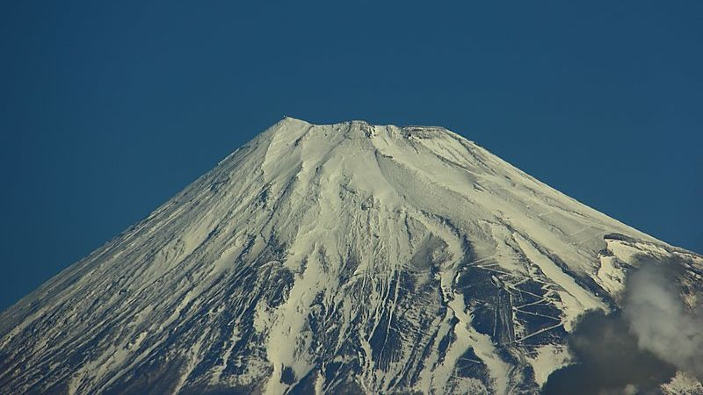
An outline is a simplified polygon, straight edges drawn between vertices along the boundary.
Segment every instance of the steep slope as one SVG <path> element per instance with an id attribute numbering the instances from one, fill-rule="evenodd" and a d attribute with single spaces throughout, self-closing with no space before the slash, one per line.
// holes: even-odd
<path id="1" fill-rule="evenodd" d="M 238 150 L 145 219 L 55 277 L 0 315 L 0 392 L 141 393 L 229 391 L 278 393 L 341 392 L 536 392 L 549 373 L 570 361 L 564 340 L 576 317 L 587 309 L 608 309 L 616 305 L 626 271 L 643 256 L 680 262 L 694 279 L 703 266 L 702 257 L 670 246 L 610 218 L 550 188 L 460 136 L 442 128 L 377 126 L 358 121 L 320 126 L 287 117 Z"/>

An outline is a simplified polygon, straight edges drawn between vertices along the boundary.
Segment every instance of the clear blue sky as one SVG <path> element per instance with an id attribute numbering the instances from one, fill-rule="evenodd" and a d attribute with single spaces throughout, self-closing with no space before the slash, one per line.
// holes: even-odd
<path id="1" fill-rule="evenodd" d="M 361 118 L 375 123 L 440 124 L 458 132 L 570 196 L 672 244 L 703 253 L 703 1 L 476 2 L 342 2 L 290 3 L 221 1 L 204 2 L 148 1 L 8 1 L 0 4 L 0 163 L 3 174 L 0 198 L 3 216 L 0 238 L 0 310 L 143 217 L 236 148 L 286 114 L 318 123 Z"/>

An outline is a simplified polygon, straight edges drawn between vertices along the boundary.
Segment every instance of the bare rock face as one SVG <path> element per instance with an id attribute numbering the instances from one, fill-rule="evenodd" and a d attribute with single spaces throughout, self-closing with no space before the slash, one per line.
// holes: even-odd
<path id="1" fill-rule="evenodd" d="M 319 126 L 287 117 L 226 158 L 214 168 L 139 223 L 61 273 L 0 315 L 0 393 L 374 393 L 536 393 L 551 372 L 572 361 L 565 341 L 578 316 L 588 310 L 613 310 L 619 305 L 626 274 L 644 258 L 681 265 L 689 300 L 696 297 L 703 269 L 703 257 L 667 245 L 563 195 L 453 132 L 437 127 L 374 126 L 358 121 Z"/>

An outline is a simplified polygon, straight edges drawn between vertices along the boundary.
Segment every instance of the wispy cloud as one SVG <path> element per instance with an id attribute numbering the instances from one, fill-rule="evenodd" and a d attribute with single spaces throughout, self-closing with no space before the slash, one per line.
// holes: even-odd
<path id="1" fill-rule="evenodd" d="M 649 351 L 681 370 L 695 375 L 699 380 L 703 378 L 703 316 L 697 311 L 687 309 L 681 300 L 676 279 L 680 267 L 674 265 L 646 264 L 632 274 L 629 278 L 623 311 L 631 331 L 638 338 L 638 345 L 641 349 Z"/>
<path id="2" fill-rule="evenodd" d="M 600 312 L 588 312 L 579 321 L 570 336 L 569 347 L 577 363 L 554 372 L 542 390 L 547 394 L 590 394 L 657 393 L 660 385 L 669 381 L 679 369 L 701 379 L 703 375 L 703 319 L 699 313 L 686 308 L 680 297 L 680 290 L 677 279 L 683 274 L 683 267 L 675 261 L 663 263 L 643 262 L 638 269 L 629 275 L 622 301 L 622 310 L 607 314 Z"/>

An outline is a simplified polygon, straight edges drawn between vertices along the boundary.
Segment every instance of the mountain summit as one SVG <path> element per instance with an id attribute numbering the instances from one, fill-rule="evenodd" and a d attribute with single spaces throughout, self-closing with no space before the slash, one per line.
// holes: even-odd
<path id="1" fill-rule="evenodd" d="M 537 392 L 550 373 L 572 361 L 566 341 L 577 319 L 585 310 L 617 310 L 627 273 L 645 257 L 657 260 L 676 259 L 687 270 L 701 272 L 703 257 L 672 247 L 563 195 L 460 136 L 441 127 L 379 126 L 357 121 L 321 126 L 286 117 L 239 149 L 147 217 L 37 289 L 0 315 L 0 393 L 85 393 L 352 393 L 435 392 L 490 393 Z"/>

